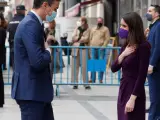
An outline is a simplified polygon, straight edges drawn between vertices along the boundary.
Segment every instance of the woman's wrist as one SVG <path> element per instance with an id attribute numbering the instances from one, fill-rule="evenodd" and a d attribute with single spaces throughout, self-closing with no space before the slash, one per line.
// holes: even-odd
<path id="1" fill-rule="evenodd" d="M 125 57 L 124 52 L 121 53 L 123 54 L 119 55 L 123 58 Z"/>
<path id="2" fill-rule="evenodd" d="M 124 58 L 124 57 L 123 53 L 119 56 L 118 60 L 120 64 L 123 60 Z"/>
<path id="3" fill-rule="evenodd" d="M 137 96 L 133 95 L 131 95 L 130 100 L 135 101 L 137 98 Z"/>

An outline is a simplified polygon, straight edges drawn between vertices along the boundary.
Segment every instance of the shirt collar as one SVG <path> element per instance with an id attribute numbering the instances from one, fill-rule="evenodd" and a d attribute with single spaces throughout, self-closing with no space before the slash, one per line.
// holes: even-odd
<path id="1" fill-rule="evenodd" d="M 35 11 L 31 10 L 32 13 L 35 14 L 35 15 L 38 19 L 41 25 L 43 24 L 43 22 L 41 18 Z"/>
<path id="2" fill-rule="evenodd" d="M 151 29 L 156 23 L 160 21 L 160 17 L 159 19 L 156 19 L 153 23 L 149 25 L 149 29 Z"/>
<path id="3" fill-rule="evenodd" d="M 160 19 L 160 18 L 158 18 L 154 20 L 151 24 L 153 24 L 158 20 Z"/>

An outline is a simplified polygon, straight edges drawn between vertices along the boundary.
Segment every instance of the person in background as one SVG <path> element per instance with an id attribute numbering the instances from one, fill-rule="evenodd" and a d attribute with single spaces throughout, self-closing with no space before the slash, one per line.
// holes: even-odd
<path id="1" fill-rule="evenodd" d="M 58 73 L 62 73 L 63 71 L 64 64 L 62 56 L 62 49 L 54 48 L 52 48 L 51 52 L 52 50 L 51 60 L 52 58 L 51 62 L 52 61 L 50 65 L 51 73 L 52 78 L 53 78 L 53 74 Z M 55 37 L 56 32 L 55 27 L 56 27 L 56 23 L 54 19 L 53 21 L 49 22 L 47 26 L 48 26 L 45 31 L 47 38 L 47 43 L 48 41 L 50 45 L 53 46 L 59 46 L 59 44 Z"/>
<path id="2" fill-rule="evenodd" d="M 4 17 L 3 14 L 0 14 L 0 108 L 3 107 L 4 103 L 4 83 L 3 79 L 2 66 L 3 62 L 4 63 L 5 45 L 6 34 L 6 30 L 4 28 L 5 23 L 2 21 L 4 21 Z"/>
<path id="3" fill-rule="evenodd" d="M 13 75 L 12 80 L 11 94 L 12 98 L 16 101 L 19 106 L 21 113 L 21 120 L 54 120 L 54 116 L 53 112 L 52 103 L 51 103 L 54 97 L 54 92 L 50 71 L 50 67 L 49 67 L 51 60 L 51 50 L 48 43 L 45 38 L 44 26 L 43 21 L 47 21 L 50 22 L 54 20 L 57 14 L 56 10 L 60 7 L 59 6 L 60 0 L 34 0 L 33 3 L 33 8 L 20 23 L 17 28 L 16 33 L 14 39 L 14 64 L 15 66 Z"/>
<path id="4" fill-rule="evenodd" d="M 17 27 L 21 21 L 22 21 L 25 16 L 25 12 L 26 10 L 24 5 L 18 5 L 16 8 L 16 14 L 15 15 L 9 23 L 7 30 L 7 39 L 9 43 L 10 51 L 10 60 L 12 68 L 14 69 L 14 38 Z"/>
<path id="5" fill-rule="evenodd" d="M 100 18 L 100 16 L 97 20 L 97 26 L 93 28 L 92 29 L 90 35 L 90 46 L 93 47 L 106 47 L 108 45 L 110 38 L 110 33 L 108 28 L 103 25 L 103 18 Z M 91 59 L 105 59 L 105 55 L 106 51 L 105 49 L 91 49 Z M 96 72 L 91 72 L 91 77 L 89 82 L 92 83 L 92 82 L 95 83 L 96 79 Z M 102 83 L 103 83 L 103 76 L 104 72 L 100 72 L 99 75 L 99 82 Z M 102 54 L 99 54 L 100 53 Z"/>
<path id="6" fill-rule="evenodd" d="M 121 20 L 121 26 L 119 30 L 119 37 L 124 40 L 125 40 L 125 44 L 122 46 L 121 51 L 119 55 L 111 67 L 112 72 L 116 72 L 120 70 L 122 67 L 122 77 L 120 83 L 119 93 L 118 98 L 118 120 L 145 120 L 145 112 L 146 100 L 145 89 L 144 85 L 146 80 L 148 67 L 149 63 L 150 53 L 151 46 L 150 45 L 147 41 L 144 34 L 143 23 L 141 17 L 135 12 L 131 12 L 124 15 Z"/>
<path id="7" fill-rule="evenodd" d="M 73 47 L 71 55 L 72 56 L 71 75 L 71 79 L 72 83 L 78 83 L 79 69 L 79 68 L 81 64 L 82 71 L 82 75 L 83 83 L 88 83 L 88 74 L 86 66 L 87 68 L 87 61 L 89 57 L 89 50 L 87 49 L 74 49 Z M 87 17 L 81 17 L 79 21 L 78 20 L 79 24 L 74 31 L 72 39 L 73 43 L 72 47 L 73 46 L 79 46 L 81 47 L 88 46 L 89 42 L 89 39 L 90 31 L 88 27 L 88 22 L 86 18 Z M 73 89 L 78 89 L 78 87 L 79 86 L 75 85 L 74 84 Z M 86 85 L 85 84 L 85 89 L 90 89 L 90 86 Z"/>
<path id="8" fill-rule="evenodd" d="M 150 32 L 149 28 L 146 28 L 144 32 L 144 34 L 147 40 L 147 38 L 149 34 L 149 30 Z M 149 108 L 147 108 L 146 111 L 147 114 L 149 112 Z"/>
<path id="9" fill-rule="evenodd" d="M 3 13 L 0 13 L 1 18 L 2 20 L 1 19 L 2 26 L 0 27 L 3 27 L 5 31 L 6 31 L 8 23 L 7 22 L 4 17 Z M 3 70 L 7 70 L 6 65 L 6 48 L 5 45 L 3 49 L 5 49 L 3 51 L 4 53 L 3 56 L 4 54 L 3 59 Z M 5 42 L 5 41 L 4 40 L 4 42 Z"/>
<path id="10" fill-rule="evenodd" d="M 148 9 L 148 11 L 146 15 L 147 20 L 151 22 L 150 26 L 149 27 L 149 31 L 150 29 L 147 39 L 151 45 L 152 46 L 151 50 L 151 54 L 150 59 L 148 70 L 148 77 L 149 87 L 150 101 L 149 118 L 148 120 L 159 120 L 160 118 L 160 6 L 158 5 L 151 5 Z"/>
<path id="11" fill-rule="evenodd" d="M 68 39 L 68 33 L 63 33 L 63 35 L 61 37 L 61 46 L 70 46 L 70 44 L 67 39 Z M 64 53 L 66 56 L 70 56 L 71 54 L 71 49 L 69 48 L 63 48 Z"/>

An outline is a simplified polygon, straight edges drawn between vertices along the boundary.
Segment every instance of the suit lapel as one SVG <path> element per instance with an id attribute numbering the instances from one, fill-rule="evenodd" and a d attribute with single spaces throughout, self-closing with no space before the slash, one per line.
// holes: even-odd
<path id="1" fill-rule="evenodd" d="M 29 12 L 28 15 L 32 17 L 37 23 L 39 26 L 40 29 L 41 27 L 41 31 L 40 35 L 43 35 L 42 39 L 43 37 L 43 41 L 41 42 L 43 47 L 44 48 L 45 48 L 44 45 L 44 41 L 46 41 L 46 36 L 44 30 L 44 25 L 42 23 L 42 26 L 39 20 L 35 14 L 31 12 Z"/>

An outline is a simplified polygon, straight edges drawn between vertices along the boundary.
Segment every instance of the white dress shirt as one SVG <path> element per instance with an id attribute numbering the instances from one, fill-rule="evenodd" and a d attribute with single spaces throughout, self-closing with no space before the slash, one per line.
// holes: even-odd
<path id="1" fill-rule="evenodd" d="M 43 24 L 43 21 L 39 15 L 33 10 L 30 11 L 38 18 L 38 19 L 41 25 Z M 51 51 L 50 48 L 46 48 L 46 51 L 47 49 L 50 53 L 51 55 Z"/>

